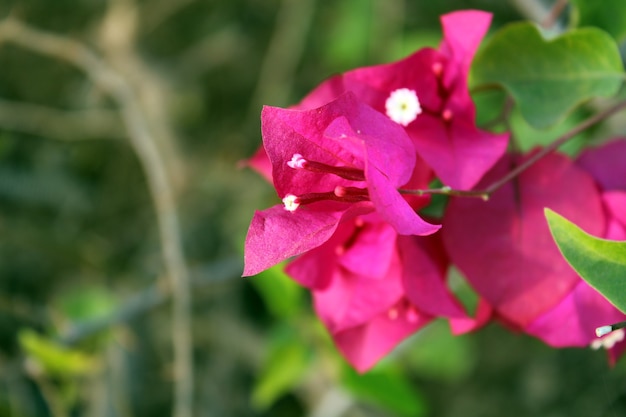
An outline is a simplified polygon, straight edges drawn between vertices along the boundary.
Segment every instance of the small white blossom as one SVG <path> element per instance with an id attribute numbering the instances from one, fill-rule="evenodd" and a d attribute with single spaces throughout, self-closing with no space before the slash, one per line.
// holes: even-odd
<path id="1" fill-rule="evenodd" d="M 393 91 L 387 99 L 385 103 L 386 113 L 389 118 L 395 122 L 403 126 L 406 126 L 416 119 L 418 115 L 422 112 L 422 109 L 415 91 L 406 88 L 402 88 Z"/>

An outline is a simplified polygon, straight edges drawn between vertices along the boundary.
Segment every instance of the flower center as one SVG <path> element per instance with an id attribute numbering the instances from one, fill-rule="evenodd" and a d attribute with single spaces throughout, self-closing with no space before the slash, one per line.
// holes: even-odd
<path id="1" fill-rule="evenodd" d="M 618 329 L 614 331 L 601 338 L 594 340 L 591 344 L 591 348 L 595 350 L 599 349 L 603 347 L 608 350 L 612 348 L 615 344 L 624 340 L 625 336 L 624 329 Z"/>
<path id="2" fill-rule="evenodd" d="M 347 203 L 353 203 L 365 201 L 369 201 L 369 193 L 367 189 L 355 187 L 349 187 L 338 185 L 333 191 L 317 193 L 308 193 L 297 196 L 293 194 L 287 194 L 282 200 L 286 210 L 292 212 L 296 211 L 299 206 L 321 201 L 333 201 Z M 306 170 L 312 172 L 330 174 L 336 175 L 342 178 L 354 181 L 365 181 L 365 176 L 363 170 L 350 167 L 333 166 L 318 162 L 305 159 L 301 154 L 293 154 L 292 159 L 286 163 L 290 168 L 298 170 Z"/>
<path id="3" fill-rule="evenodd" d="M 405 88 L 395 90 L 390 94 L 385 103 L 386 114 L 393 121 L 403 126 L 406 126 L 416 119 L 418 115 L 422 112 L 422 109 L 415 91 Z"/>

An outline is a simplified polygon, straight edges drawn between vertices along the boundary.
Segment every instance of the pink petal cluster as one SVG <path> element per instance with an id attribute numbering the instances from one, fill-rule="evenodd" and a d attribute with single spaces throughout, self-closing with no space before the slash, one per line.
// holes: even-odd
<path id="1" fill-rule="evenodd" d="M 443 238 L 453 263 L 462 271 L 476 290 L 492 306 L 494 316 L 510 327 L 534 335 L 553 347 L 602 345 L 595 337 L 595 329 L 600 326 L 625 320 L 625 316 L 579 277 L 564 260 L 553 241 L 543 214 L 545 206 L 561 214 L 593 235 L 613 239 L 626 240 L 625 223 L 619 220 L 619 213 L 626 213 L 626 196 L 623 191 L 603 191 L 597 181 L 602 178 L 601 171 L 618 158 L 606 159 L 607 152 L 620 152 L 622 156 L 626 155 L 626 142 L 622 142 L 617 150 L 615 144 L 584 153 L 576 163 L 563 155 L 549 154 L 491 196 L 488 202 L 457 198 L 452 199 L 444 217 Z M 498 178 L 524 160 L 527 156 L 505 156 L 485 178 L 485 183 Z M 624 344 L 605 343 L 613 360 L 624 350 Z M 622 180 L 621 190 L 626 191 L 626 180 Z"/>
<path id="2" fill-rule="evenodd" d="M 594 336 L 595 327 L 623 320 L 624 316 L 579 278 L 562 257 L 553 240 L 544 217 L 544 208 L 551 208 L 594 235 L 624 240 L 626 235 L 626 139 L 584 153 L 576 162 L 561 154 L 548 155 L 495 192 L 488 201 L 460 197 L 450 198 L 443 219 L 426 219 L 418 212 L 431 202 L 427 196 L 408 194 L 407 190 L 426 190 L 434 177 L 455 190 L 481 189 L 493 183 L 527 159 L 530 155 L 504 154 L 509 136 L 480 130 L 475 123 L 475 109 L 466 84 L 472 58 L 489 26 L 491 15 L 478 11 L 461 11 L 442 16 L 444 38 L 438 49 L 423 49 L 398 62 L 352 70 L 323 82 L 292 109 L 264 107 L 261 117 L 263 146 L 248 163 L 272 183 L 283 203 L 254 214 L 246 239 L 244 276 L 254 275 L 282 261 L 291 260 L 285 270 L 295 280 L 311 291 L 315 310 L 346 359 L 359 371 L 366 371 L 403 340 L 439 316 L 448 320 L 454 334 L 472 331 L 494 318 L 511 328 L 531 334 L 553 346 L 585 346 L 599 343 Z M 474 317 L 469 316 L 445 283 L 451 264 L 459 269 L 481 298 Z M 614 361 L 626 347 L 626 343 L 604 342 Z"/>
<path id="3" fill-rule="evenodd" d="M 441 16 L 444 37 L 438 50 L 428 48 L 422 49 L 400 61 L 383 65 L 356 69 L 334 77 L 323 83 L 303 100 L 299 106 L 305 108 L 316 107 L 346 91 L 352 91 L 362 100 L 381 112 L 388 114 L 387 101 L 394 92 L 405 89 L 416 93 L 422 112 L 406 125 L 406 129 L 418 153 L 444 184 L 457 189 L 471 189 L 505 151 L 508 141 L 508 134 L 494 134 L 478 129 L 475 124 L 475 108 L 467 88 L 467 77 L 472 58 L 490 24 L 491 14 L 479 11 L 461 11 Z"/>

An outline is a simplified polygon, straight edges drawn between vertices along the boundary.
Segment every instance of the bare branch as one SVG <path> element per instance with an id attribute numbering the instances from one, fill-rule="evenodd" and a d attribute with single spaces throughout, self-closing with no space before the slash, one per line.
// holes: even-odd
<path id="1" fill-rule="evenodd" d="M 193 400 L 193 365 L 190 324 L 190 314 L 191 298 L 188 274 L 182 250 L 179 223 L 174 192 L 163 158 L 150 131 L 148 123 L 135 93 L 129 84 L 96 55 L 80 43 L 72 39 L 34 29 L 16 20 L 8 19 L 0 23 L 0 42 L 11 42 L 24 48 L 57 59 L 63 60 L 83 70 L 94 83 L 109 94 L 119 106 L 129 136 L 130 142 L 141 163 L 147 178 L 157 215 L 164 263 L 173 293 L 173 319 L 172 334 L 174 351 L 175 381 L 174 417 L 191 417 Z"/>
<path id="2" fill-rule="evenodd" d="M 59 342 L 68 345 L 74 345 L 100 332 L 115 326 L 126 323 L 150 311 L 163 305 L 171 299 L 172 295 L 170 290 L 155 284 L 130 297 L 109 315 L 88 321 L 74 327 L 60 337 Z M 214 263 L 205 268 L 196 270 L 191 274 L 193 278 L 191 285 L 195 288 L 200 288 L 208 285 L 212 285 L 235 277 L 239 278 L 242 270 L 241 260 L 237 258 Z"/>
<path id="3" fill-rule="evenodd" d="M 121 139 L 127 137 L 118 112 L 106 109 L 92 109 L 73 111 L 65 111 L 27 103 L 4 100 L 0 99 L 0 127 L 10 131 L 26 133 L 59 140 L 114 139 Z"/>

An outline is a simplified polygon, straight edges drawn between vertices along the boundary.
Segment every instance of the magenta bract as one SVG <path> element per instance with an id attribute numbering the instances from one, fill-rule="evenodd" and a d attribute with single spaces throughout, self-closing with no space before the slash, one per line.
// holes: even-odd
<path id="1" fill-rule="evenodd" d="M 356 69 L 329 79 L 313 91 L 299 104 L 299 108 L 312 108 L 324 104 L 346 91 L 351 91 L 360 99 L 382 113 L 390 115 L 387 103 L 394 92 L 405 89 L 415 93 L 422 111 L 411 121 L 405 125 L 417 152 L 434 171 L 444 184 L 459 189 L 471 189 L 493 165 L 505 151 L 509 134 L 494 134 L 478 129 L 475 124 L 475 108 L 468 91 L 467 80 L 471 60 L 490 23 L 491 14 L 479 11 L 461 11 L 442 16 L 444 38 L 438 50 L 428 48 L 420 50 L 405 59 L 389 64 Z"/>
<path id="2" fill-rule="evenodd" d="M 244 275 L 253 275 L 283 260 L 319 246 L 332 235 L 340 221 L 368 211 L 375 211 L 400 234 L 428 235 L 440 228 L 421 219 L 397 190 L 412 178 L 416 158 L 411 141 L 400 126 L 356 99 L 350 92 L 318 109 L 302 111 L 265 107 L 262 114 L 262 129 L 264 146 L 272 166 L 272 176 L 278 195 L 293 212 L 289 212 L 278 206 L 255 214 L 246 239 Z"/>
<path id="3" fill-rule="evenodd" d="M 468 319 L 463 309 L 446 287 L 445 279 L 448 262 L 438 235 L 424 237 L 399 235 L 396 230 L 374 213 L 341 223 L 332 237 L 322 245 L 300 256 L 287 266 L 286 272 L 297 281 L 311 289 L 317 314 L 325 325 L 339 349 L 353 366 L 360 371 L 370 368 L 400 342 L 437 316 L 441 316 L 453 319 Z"/>
<path id="4" fill-rule="evenodd" d="M 590 176 L 562 155 L 552 154 L 545 157 L 492 195 L 489 201 L 485 202 L 476 199 L 452 198 L 444 217 L 443 238 L 453 263 L 463 272 L 476 291 L 487 300 L 504 320 L 520 328 L 524 328 L 556 305 L 578 285 L 579 278 L 562 257 L 552 238 L 543 214 L 545 206 L 563 215 L 590 233 L 601 236 L 605 227 L 605 217 L 596 185 Z M 501 177 L 520 162 L 521 158 L 505 156 L 485 178 L 485 184 Z"/>

